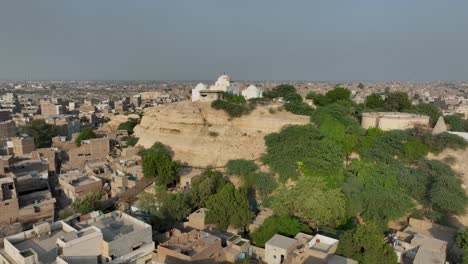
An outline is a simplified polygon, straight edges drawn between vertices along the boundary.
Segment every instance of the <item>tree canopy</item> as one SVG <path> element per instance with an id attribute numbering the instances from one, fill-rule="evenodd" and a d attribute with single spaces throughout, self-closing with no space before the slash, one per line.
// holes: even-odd
<path id="1" fill-rule="evenodd" d="M 52 138 L 59 134 L 57 127 L 53 125 L 47 124 L 44 119 L 35 119 L 28 124 L 24 126 L 20 127 L 20 134 L 26 134 L 34 138 L 35 148 L 46 148 L 51 147 L 52 143 Z"/>
<path id="2" fill-rule="evenodd" d="M 191 202 L 195 208 L 200 208 L 206 206 L 206 201 L 208 201 L 209 197 L 219 192 L 226 184 L 226 182 L 222 174 L 218 171 L 214 170 L 210 168 L 206 168 L 200 175 L 194 177 L 191 182 L 190 195 L 191 193 Z"/>
<path id="3" fill-rule="evenodd" d="M 299 219 L 286 216 L 271 216 L 266 218 L 263 224 L 256 230 L 250 236 L 254 244 L 259 247 L 264 247 L 266 242 L 270 239 L 276 234 L 279 234 L 290 237 L 294 237 L 297 233 L 301 232 L 306 233 L 311 233 L 312 231 L 305 223 L 301 223 Z"/>
<path id="4" fill-rule="evenodd" d="M 159 143 L 155 143 L 152 147 L 139 153 L 142 157 L 142 167 L 143 173 L 145 177 L 154 177 L 157 185 L 167 185 L 173 183 L 176 179 L 176 177 L 179 172 L 181 168 L 177 162 L 173 161 L 166 148 L 163 144 Z"/>
<path id="5" fill-rule="evenodd" d="M 77 146 L 81 146 L 81 144 L 83 140 L 87 140 L 92 139 L 97 137 L 94 131 L 90 128 L 87 128 L 80 132 L 80 133 L 76 139 L 75 142 Z"/>
<path id="6" fill-rule="evenodd" d="M 101 206 L 101 201 L 103 194 L 102 192 L 95 192 L 97 193 L 93 193 L 81 198 L 77 198 L 72 204 L 72 208 L 73 208 L 75 212 L 77 212 L 81 214 L 86 214 L 96 210 L 100 210 Z"/>
<path id="7" fill-rule="evenodd" d="M 136 125 L 138 125 L 139 121 L 139 119 L 129 118 L 128 121 L 122 123 L 118 125 L 118 130 L 126 130 L 130 136 L 134 132 L 133 130 Z"/>
<path id="8" fill-rule="evenodd" d="M 206 214 L 206 223 L 214 224 L 221 230 L 227 230 L 228 226 L 231 225 L 236 228 L 241 228 L 246 226 L 254 216 L 253 212 L 249 210 L 249 203 L 246 189 L 240 188 L 242 189 L 237 190 L 230 184 L 226 184 L 219 192 L 209 197 L 206 203 L 206 207 L 208 210 Z"/>
<path id="9" fill-rule="evenodd" d="M 388 264 L 397 264 L 397 257 L 392 247 L 388 244 L 384 244 L 383 241 L 384 237 L 377 225 L 370 223 L 357 226 L 357 228 L 353 230 L 345 232 L 340 238 L 340 241 L 338 245 L 337 254 L 350 258 L 364 264 L 373 264 L 377 263 Z"/>
<path id="10" fill-rule="evenodd" d="M 346 215 L 346 204 L 344 195 L 337 189 L 331 189 L 326 186 L 326 183 L 319 178 L 311 177 L 302 177 L 295 186 L 288 190 L 282 190 L 275 195 L 272 204 L 272 208 L 276 214 L 283 216 L 295 216 L 315 227 L 328 226 L 338 226 L 344 222 Z"/>
<path id="11" fill-rule="evenodd" d="M 386 224 L 390 220 L 397 219 L 402 216 L 413 206 L 410 198 L 399 185 L 398 178 L 394 171 L 390 170 L 389 166 L 382 163 L 375 163 L 359 161 L 353 161 L 350 166 L 353 175 L 348 176 L 342 189 L 347 198 L 348 204 L 347 208 L 350 216 L 357 214 L 363 216 L 365 220 Z"/>
<path id="12" fill-rule="evenodd" d="M 140 193 L 138 201 L 138 205 L 140 209 L 162 220 L 166 220 L 167 222 L 176 221 L 182 221 L 190 214 L 191 210 L 189 198 L 186 193 L 173 193 L 166 190 L 165 186 L 156 186 L 154 193 L 150 193 L 144 192 Z"/>
<path id="13" fill-rule="evenodd" d="M 280 180 L 285 181 L 289 178 L 296 178 L 301 173 L 297 168 L 298 161 L 302 163 L 304 170 L 309 175 L 323 176 L 341 174 L 343 167 L 343 157 L 342 150 L 337 146 L 331 142 L 322 140 L 324 136 L 313 124 L 301 125 L 294 125 L 283 128 L 279 133 L 273 133 L 266 136 L 265 141 L 267 148 L 266 154 L 262 157 L 262 161 L 269 166 L 272 170 L 280 175 Z"/>

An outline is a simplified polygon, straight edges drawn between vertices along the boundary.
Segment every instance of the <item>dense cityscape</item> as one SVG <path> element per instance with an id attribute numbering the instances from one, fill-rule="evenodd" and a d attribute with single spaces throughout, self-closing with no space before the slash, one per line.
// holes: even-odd
<path id="1" fill-rule="evenodd" d="M 229 1 L 209 0 L 186 1 L 62 0 L 16 1 L 0 2 L 0 264 L 414 264 L 468 264 L 468 15 L 468 1 L 408 0 Z"/>

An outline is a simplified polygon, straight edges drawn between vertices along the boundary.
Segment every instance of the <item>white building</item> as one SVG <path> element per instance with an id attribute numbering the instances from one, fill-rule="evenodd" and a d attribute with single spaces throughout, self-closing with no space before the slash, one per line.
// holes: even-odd
<path id="1" fill-rule="evenodd" d="M 207 88 L 206 84 L 200 83 L 193 89 L 192 90 L 192 101 L 199 101 L 200 99 L 200 91 L 208 89 Z"/>
<path id="2" fill-rule="evenodd" d="M 253 85 L 251 85 L 246 88 L 246 89 L 242 91 L 242 96 L 247 100 L 254 98 L 259 98 L 263 97 L 263 90 L 260 89 Z"/>
<path id="3" fill-rule="evenodd" d="M 228 92 L 228 89 L 231 85 L 230 78 L 227 74 L 222 74 L 217 80 L 214 85 L 210 86 L 208 90 L 206 85 L 202 83 L 197 84 L 197 86 L 193 89 L 192 90 L 192 102 L 201 100 L 201 97 L 200 92 L 203 91 L 207 93 L 220 92 Z M 235 93 L 232 90 L 231 93 Z"/>

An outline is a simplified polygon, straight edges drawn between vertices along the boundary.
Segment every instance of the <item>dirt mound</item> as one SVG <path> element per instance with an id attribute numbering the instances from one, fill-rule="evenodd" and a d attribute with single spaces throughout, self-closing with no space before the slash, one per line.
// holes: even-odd
<path id="1" fill-rule="evenodd" d="M 229 159 L 258 159 L 265 150 L 264 135 L 278 131 L 284 126 L 290 124 L 305 124 L 309 122 L 309 117 L 296 115 L 283 111 L 269 111 L 269 107 L 258 107 L 248 115 L 233 120 L 223 111 L 212 109 L 209 103 L 184 102 L 158 106 L 147 109 L 141 122 L 134 130 L 136 136 L 140 138 L 138 144 L 148 148 L 156 142 L 160 142 L 171 147 L 176 159 L 195 167 L 203 167 L 207 166 L 222 167 Z"/>

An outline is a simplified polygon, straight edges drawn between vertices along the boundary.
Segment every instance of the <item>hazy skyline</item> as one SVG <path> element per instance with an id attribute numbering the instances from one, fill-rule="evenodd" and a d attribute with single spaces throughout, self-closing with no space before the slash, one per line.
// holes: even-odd
<path id="1" fill-rule="evenodd" d="M 5 0 L 0 5 L 0 79 L 119 80 L 212 80 L 223 72 L 229 73 L 233 79 L 250 80 L 468 80 L 468 1 L 457 0 L 358 0 L 280 1 L 273 0 L 237 1 L 217 0 L 125 1 L 121 0 L 77 1 L 43 0 L 39 1 Z"/>

